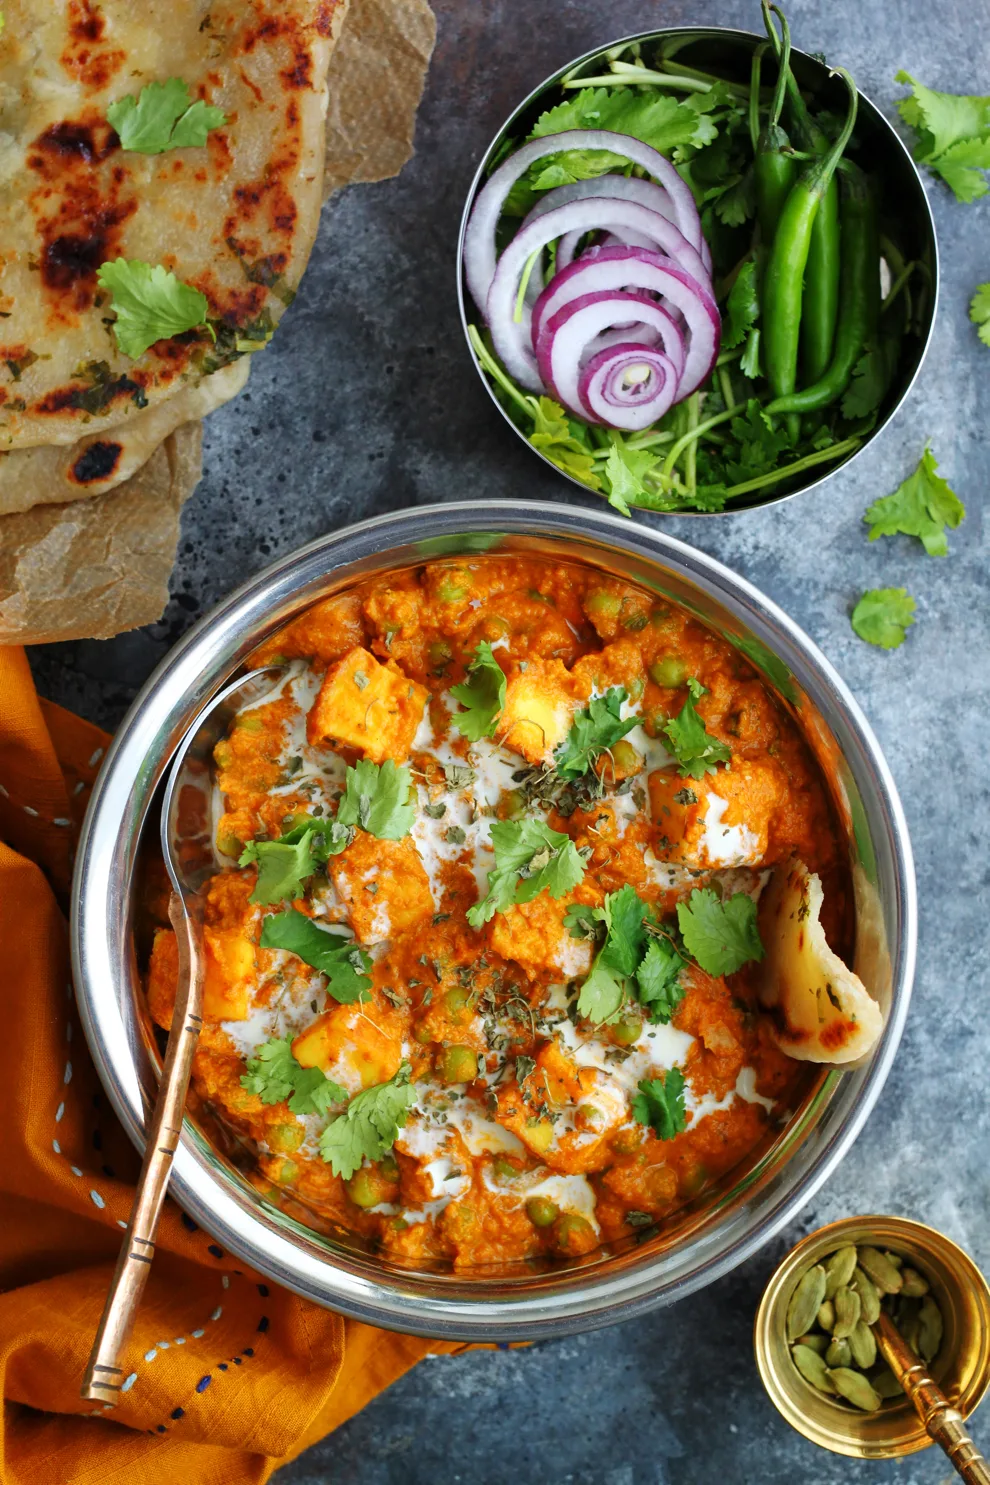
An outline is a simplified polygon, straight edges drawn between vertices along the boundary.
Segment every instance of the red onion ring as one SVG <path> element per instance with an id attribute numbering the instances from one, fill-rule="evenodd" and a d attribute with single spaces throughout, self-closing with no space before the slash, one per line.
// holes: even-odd
<path id="1" fill-rule="evenodd" d="M 538 346 L 548 321 L 565 306 L 592 293 L 612 293 L 635 290 L 662 295 L 664 300 L 683 316 L 688 334 L 686 359 L 677 395 L 680 401 L 700 386 L 710 374 L 718 355 L 721 329 L 719 312 L 710 291 L 695 278 L 659 254 L 632 247 L 601 248 L 557 273 L 537 301 L 532 314 L 533 343 Z"/>
<path id="2" fill-rule="evenodd" d="M 515 319 L 517 291 L 522 273 L 529 258 L 551 241 L 573 230 L 592 231 L 601 227 L 601 203 L 590 197 L 550 210 L 519 231 L 500 257 L 485 307 L 495 349 L 510 375 L 527 390 L 541 391 L 539 371 L 532 352 L 531 313 L 524 303 L 519 321 Z M 711 302 L 717 326 L 719 316 L 709 293 L 703 286 L 707 276 L 699 253 L 665 217 L 635 202 L 613 199 L 608 202 L 609 225 L 627 226 L 644 233 L 697 285 L 697 291 Z M 644 249 L 614 249 L 610 251 L 642 254 Z M 573 269 L 569 268 L 555 276 L 554 283 Z M 673 295 L 669 296 L 679 309 L 684 308 Z M 593 262 L 601 262 L 602 253 Z"/>
<path id="3" fill-rule="evenodd" d="M 496 270 L 495 234 L 505 201 L 513 185 L 536 159 L 568 149 L 607 150 L 626 158 L 645 169 L 668 192 L 681 235 L 699 251 L 704 251 L 700 217 L 691 191 L 670 161 L 657 151 L 630 136 L 603 130 L 572 130 L 534 140 L 522 146 L 496 169 L 476 198 L 464 237 L 463 260 L 468 287 L 479 309 L 484 311 Z"/>
<path id="4" fill-rule="evenodd" d="M 580 400 L 596 420 L 623 431 L 640 431 L 660 420 L 677 399 L 677 378 L 675 369 L 667 357 L 650 346 L 627 342 L 601 351 L 589 360 L 580 375 L 578 386 Z M 629 375 L 643 372 L 645 376 L 636 375 L 636 380 L 628 382 Z"/>
<path id="5" fill-rule="evenodd" d="M 591 293 L 571 301 L 543 320 L 536 352 L 542 380 L 559 402 L 579 417 L 587 418 L 592 411 L 580 397 L 581 356 L 594 338 L 615 325 L 637 319 L 655 328 L 663 344 L 662 358 L 670 368 L 670 401 L 675 399 L 685 363 L 685 348 L 681 332 L 669 314 L 647 294 L 617 292 Z M 591 358 L 595 363 L 614 354 L 612 348 L 605 348 Z M 657 357 L 660 352 L 643 345 L 644 356 Z M 595 413 L 592 420 L 599 421 L 599 415 Z"/>

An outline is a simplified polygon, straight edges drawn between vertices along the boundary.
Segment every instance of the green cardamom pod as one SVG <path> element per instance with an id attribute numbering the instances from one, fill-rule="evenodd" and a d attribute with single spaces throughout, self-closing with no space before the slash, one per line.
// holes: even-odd
<path id="1" fill-rule="evenodd" d="M 802 1276 L 793 1293 L 787 1310 L 787 1337 L 792 1341 L 812 1328 L 824 1299 L 826 1279 L 824 1267 L 816 1264 Z"/>
<path id="2" fill-rule="evenodd" d="M 823 1330 L 830 1333 L 834 1327 L 835 1321 L 835 1311 L 833 1303 L 830 1299 L 826 1299 L 819 1309 L 817 1318 L 819 1324 Z"/>
<path id="3" fill-rule="evenodd" d="M 848 1286 L 844 1286 L 837 1290 L 834 1298 L 835 1322 L 832 1331 L 834 1338 L 839 1340 L 848 1338 L 861 1318 L 861 1302 L 859 1294 Z"/>
<path id="4" fill-rule="evenodd" d="M 849 1244 L 833 1253 L 825 1265 L 826 1277 L 825 1299 L 832 1299 L 837 1289 L 842 1286 L 848 1284 L 856 1266 L 857 1256 L 855 1247 Z"/>
<path id="5" fill-rule="evenodd" d="M 829 1336 L 816 1332 L 810 1332 L 798 1338 L 795 1344 L 807 1347 L 815 1351 L 820 1355 L 824 1355 L 829 1345 Z"/>
<path id="6" fill-rule="evenodd" d="M 802 1344 L 795 1344 L 791 1353 L 798 1371 L 816 1389 L 834 1396 L 837 1388 L 830 1381 L 828 1370 L 821 1356 L 814 1350 Z"/>
<path id="7" fill-rule="evenodd" d="M 941 1345 L 943 1336 L 943 1321 L 939 1308 L 930 1295 L 926 1295 L 921 1301 L 919 1315 L 919 1348 L 921 1356 L 929 1362 L 934 1359 Z"/>
<path id="8" fill-rule="evenodd" d="M 869 1379 L 874 1389 L 883 1400 L 903 1397 L 903 1390 L 889 1367 L 883 1367 Z"/>
<path id="9" fill-rule="evenodd" d="M 849 1336 L 849 1343 L 852 1359 L 859 1368 L 865 1371 L 875 1365 L 877 1354 L 877 1347 L 874 1335 L 869 1326 L 860 1319 Z"/>
<path id="10" fill-rule="evenodd" d="M 899 1270 L 903 1267 L 904 1261 L 902 1256 L 884 1249 L 884 1255 L 892 1265 Z"/>
<path id="11" fill-rule="evenodd" d="M 825 1359 L 827 1366 L 831 1368 L 842 1367 L 848 1367 L 852 1359 L 852 1354 L 849 1340 L 839 1340 L 832 1339 L 825 1352 Z"/>
<path id="12" fill-rule="evenodd" d="M 894 1294 L 900 1292 L 902 1285 L 902 1277 L 897 1265 L 891 1261 L 891 1256 L 870 1246 L 861 1246 L 858 1250 L 859 1265 L 882 1293 Z"/>
<path id="13" fill-rule="evenodd" d="M 901 1272 L 902 1284 L 901 1292 L 904 1296 L 919 1298 L 928 1294 L 930 1286 L 925 1278 L 916 1270 L 906 1266 Z"/>
<path id="14" fill-rule="evenodd" d="M 841 1367 L 827 1370 L 827 1375 L 839 1395 L 861 1410 L 871 1412 L 875 1411 L 880 1407 L 882 1399 L 869 1382 L 861 1373 L 848 1368 Z"/>
<path id="15" fill-rule="evenodd" d="M 881 1306 L 880 1301 L 880 1293 L 872 1281 L 858 1265 L 851 1280 L 851 1286 L 859 1294 L 861 1302 L 861 1319 L 868 1325 L 874 1324 L 879 1316 Z"/>

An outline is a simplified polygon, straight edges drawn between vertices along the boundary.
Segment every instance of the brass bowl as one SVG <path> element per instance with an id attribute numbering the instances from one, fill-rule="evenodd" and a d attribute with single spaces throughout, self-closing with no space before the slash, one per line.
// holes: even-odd
<path id="1" fill-rule="evenodd" d="M 803 1272 L 845 1244 L 868 1244 L 900 1254 L 928 1280 L 945 1322 L 943 1344 L 928 1370 L 964 1419 L 975 1410 L 990 1386 L 990 1286 L 967 1254 L 935 1229 L 906 1218 L 880 1216 L 843 1219 L 809 1234 L 789 1252 L 771 1276 L 758 1309 L 754 1331 L 755 1358 L 766 1390 L 780 1413 L 800 1434 L 832 1452 L 860 1459 L 897 1458 L 926 1448 L 932 1441 L 907 1397 L 885 1401 L 876 1413 L 866 1413 L 818 1391 L 800 1375 L 790 1357 L 786 1334 L 786 1313 L 791 1296 Z"/>

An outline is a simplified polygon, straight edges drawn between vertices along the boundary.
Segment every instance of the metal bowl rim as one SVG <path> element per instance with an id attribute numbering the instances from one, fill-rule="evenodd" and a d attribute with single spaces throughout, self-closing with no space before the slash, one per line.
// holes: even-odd
<path id="1" fill-rule="evenodd" d="M 744 603 L 790 642 L 815 685 L 831 700 L 859 747 L 865 778 L 855 774 L 861 788 L 871 788 L 878 802 L 892 857 L 891 891 L 896 901 L 901 937 L 891 949 L 895 967 L 888 1021 L 857 1096 L 803 1176 L 743 1236 L 678 1280 L 647 1279 L 664 1260 L 615 1278 L 604 1264 L 562 1279 L 560 1290 L 521 1300 L 456 1299 L 413 1292 L 425 1274 L 389 1285 L 357 1279 L 332 1260 L 322 1259 L 317 1278 L 303 1269 L 301 1246 L 287 1234 L 273 1236 L 236 1193 L 198 1162 L 187 1132 L 176 1155 L 171 1189 L 182 1208 L 242 1259 L 303 1296 L 389 1329 L 457 1339 L 515 1339 L 568 1334 L 613 1323 L 692 1292 L 726 1273 L 766 1244 L 814 1195 L 847 1152 L 873 1108 L 892 1065 L 907 1014 L 915 967 L 917 928 L 916 888 L 907 824 L 888 765 L 856 700 L 814 642 L 773 601 L 717 560 L 678 539 L 604 512 L 524 500 L 439 504 L 371 518 L 298 548 L 248 580 L 194 625 L 160 663 L 134 701 L 110 745 L 95 783 L 80 838 L 73 884 L 71 928 L 73 972 L 81 1020 L 99 1076 L 131 1140 L 142 1150 L 144 1111 L 134 1060 L 120 1069 L 109 1058 L 100 1029 L 100 1008 L 109 1009 L 95 957 L 131 885 L 108 880 L 106 894 L 95 902 L 88 882 L 99 873 L 100 850 L 118 842 L 124 815 L 107 796 L 119 773 L 132 793 L 141 758 L 131 759 L 132 735 L 158 704 L 163 720 L 172 714 L 171 738 L 157 778 L 203 698 L 187 699 L 181 715 L 163 708 L 162 695 L 175 671 L 223 632 L 293 577 L 301 589 L 305 565 L 319 558 L 326 573 L 371 551 L 381 557 L 397 547 L 431 537 L 495 530 L 512 536 L 597 540 L 603 547 L 659 564 L 695 586 L 746 626 Z M 239 1205 L 242 1229 L 232 1228 L 213 1208 L 217 1198 Z M 213 656 L 209 695 L 239 666 Z M 139 823 L 142 827 L 155 784 L 147 788 Z M 387 535 L 365 551 L 361 542 Z M 242 638 L 262 628 L 256 621 Z"/>
<path id="2" fill-rule="evenodd" d="M 525 444 L 533 455 L 589 498 L 605 498 L 549 460 L 541 451 L 533 446 L 512 420 L 478 362 L 469 335 L 468 297 L 464 283 L 463 254 L 466 230 L 475 199 L 487 173 L 491 159 L 515 122 L 542 94 L 559 83 L 564 75 L 614 47 L 684 34 L 699 37 L 725 37 L 758 42 L 766 39 L 757 33 L 731 27 L 685 25 L 666 27 L 630 34 L 591 49 L 561 67 L 541 82 L 515 107 L 495 133 L 483 155 L 468 190 L 459 231 L 455 264 L 457 304 L 469 357 L 494 406 L 517 437 Z M 930 348 L 936 321 L 941 280 L 938 242 L 933 211 L 920 171 L 903 140 L 879 106 L 857 85 L 858 98 L 868 104 L 909 167 L 923 209 L 932 248 L 932 289 L 927 331 L 912 375 L 895 404 L 852 454 L 800 488 L 721 511 L 678 510 L 656 514 L 693 519 L 739 515 L 796 498 L 819 488 L 840 471 L 848 469 L 892 423 L 914 389 Z M 792 55 L 813 67 L 825 66 L 817 58 L 792 46 Z"/>

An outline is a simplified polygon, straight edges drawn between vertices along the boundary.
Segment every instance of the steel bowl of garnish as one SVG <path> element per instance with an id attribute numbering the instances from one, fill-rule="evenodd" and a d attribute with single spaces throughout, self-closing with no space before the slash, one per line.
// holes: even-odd
<path id="1" fill-rule="evenodd" d="M 893 416 L 913 386 L 934 328 L 939 261 L 932 215 L 918 170 L 896 132 L 845 71 L 792 48 L 786 17 L 763 0 L 764 36 L 720 28 L 684 27 L 642 33 L 594 50 L 557 71 L 520 104 L 491 141 L 468 194 L 458 247 L 458 298 L 470 353 L 492 399 L 519 436 L 575 483 L 600 495 L 625 516 L 638 510 L 708 515 L 752 508 L 811 489 L 857 455 Z"/>
<path id="2" fill-rule="evenodd" d="M 163 780 L 176 747 L 209 702 L 247 671 L 265 677 L 229 717 L 185 800 L 205 942 L 202 1026 L 170 1189 L 180 1206 L 232 1254 L 315 1301 L 395 1329 L 470 1339 L 558 1335 L 611 1322 L 710 1283 L 770 1239 L 818 1189 L 861 1129 L 891 1066 L 907 1010 L 915 956 L 915 890 L 907 830 L 888 769 L 855 701 L 812 642 L 754 587 L 699 551 L 607 512 L 511 501 L 440 505 L 366 521 L 291 554 L 240 588 L 179 642 L 149 681 L 116 735 L 93 794 L 79 850 L 72 923 L 76 988 L 86 1033 L 110 1099 L 140 1146 L 178 1002 L 179 948 L 169 917 L 158 840 Z"/>

